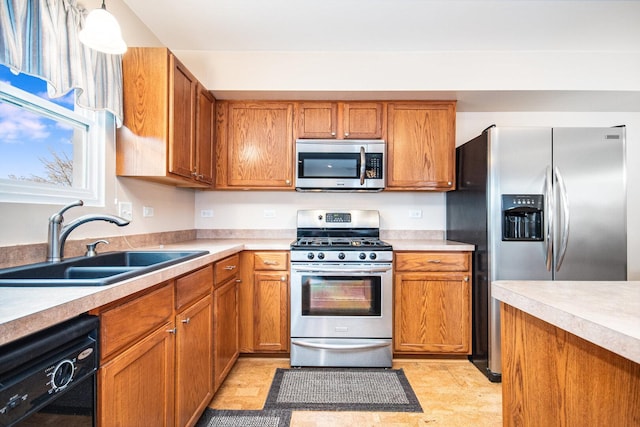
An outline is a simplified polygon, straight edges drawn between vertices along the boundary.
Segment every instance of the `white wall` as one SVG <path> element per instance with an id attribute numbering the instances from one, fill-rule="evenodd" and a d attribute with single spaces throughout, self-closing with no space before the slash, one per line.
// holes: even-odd
<path id="1" fill-rule="evenodd" d="M 115 130 L 112 123 L 107 128 L 105 169 L 106 175 L 105 206 L 93 208 L 89 207 L 74 208 L 65 215 L 67 221 L 86 213 L 103 213 L 118 214 L 117 201 L 125 201 L 133 203 L 133 218 L 130 225 L 121 228 L 104 222 L 87 223 L 71 233 L 70 239 L 76 239 L 118 235 L 127 235 L 175 230 L 192 229 L 194 225 L 194 191 L 189 189 L 179 189 L 154 183 L 115 177 Z M 8 203 L 0 203 L 0 246 L 47 242 L 47 221 L 50 215 L 59 210 L 62 206 Z M 108 1 L 108 10 L 115 14 L 120 22 L 125 38 L 130 45 L 149 46 L 161 46 L 160 42 L 136 16 L 120 0 Z M 88 9 L 100 8 L 101 0 L 81 0 L 79 3 Z M 142 206 L 154 207 L 154 218 L 142 218 Z"/>
<path id="2" fill-rule="evenodd" d="M 313 90 L 319 100 L 325 93 L 332 97 L 376 96 L 390 91 L 405 99 L 431 91 L 463 96 L 484 91 L 508 94 L 518 91 L 537 98 L 542 92 L 548 105 L 554 105 L 553 92 L 580 91 L 598 100 L 598 93 L 620 91 L 621 112 L 587 113 L 579 111 L 598 111 L 598 102 L 565 112 L 506 112 L 502 109 L 491 110 L 491 103 L 475 97 L 473 108 L 460 108 L 457 117 L 457 144 L 461 143 L 476 135 L 489 125 L 592 126 L 627 124 L 629 249 L 630 277 L 640 279 L 640 227 L 632 220 L 640 215 L 640 173 L 636 166 L 640 161 L 640 106 L 636 101 L 640 88 L 640 52 L 617 52 L 614 45 L 610 51 L 588 52 L 389 52 L 383 53 L 355 52 L 231 52 L 175 51 L 179 58 L 214 92 L 252 91 L 256 92 L 283 91 L 303 96 Z M 129 227 L 117 228 L 109 224 L 91 224 L 74 231 L 72 238 L 177 230 L 188 228 L 295 228 L 295 211 L 300 208 L 353 206 L 381 210 L 383 228 L 441 230 L 445 227 L 444 195 L 439 193 L 325 194 L 307 194 L 288 192 L 198 192 L 129 179 L 115 177 L 114 143 L 112 131 L 107 146 L 107 202 L 105 208 L 80 208 L 77 215 L 95 211 L 117 213 L 116 200 L 134 203 L 134 220 Z M 46 219 L 59 207 L 13 204 L 0 204 L 0 246 L 46 241 Z M 125 39 L 130 46 L 161 46 L 160 42 L 121 0 L 109 0 L 108 8 L 120 21 Z M 141 206 L 152 206 L 155 212 L 154 218 L 141 218 Z M 100 6 L 101 0 L 80 0 L 89 10 Z M 408 211 L 420 208 L 424 216 L 420 219 L 409 219 Z M 212 209 L 215 217 L 206 219 L 200 217 L 200 209 Z M 264 209 L 275 211 L 275 218 L 264 218 Z M 617 111 L 609 106 L 602 110 Z"/>
<path id="3" fill-rule="evenodd" d="M 196 228 L 227 229 L 294 229 L 296 209 L 331 208 L 348 207 L 380 210 L 383 229 L 400 230 L 444 230 L 446 226 L 445 196 L 441 193 L 392 193 L 358 194 L 271 192 L 197 192 L 195 200 Z M 640 113 L 616 113 L 516 112 L 457 113 L 457 146 L 478 135 L 488 125 L 509 126 L 610 126 L 625 124 L 627 128 L 628 255 L 629 263 L 629 278 L 640 279 L 640 256 L 640 225 L 633 219 L 640 217 L 640 168 L 635 167 L 640 161 Z M 409 218 L 409 210 L 422 209 L 422 219 Z M 199 211 L 203 210 L 213 210 L 213 218 L 202 218 Z M 275 217 L 265 219 L 265 211 L 275 211 Z"/>

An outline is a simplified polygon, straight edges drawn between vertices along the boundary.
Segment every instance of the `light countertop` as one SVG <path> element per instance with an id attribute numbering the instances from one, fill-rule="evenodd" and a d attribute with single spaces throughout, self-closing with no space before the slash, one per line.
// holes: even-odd
<path id="1" fill-rule="evenodd" d="M 492 294 L 494 298 L 597 345 L 640 364 L 640 282 L 573 281 L 497 281 L 492 283 Z"/>
<path id="2" fill-rule="evenodd" d="M 67 287 L 0 287 L 0 345 L 14 340 L 122 298 L 216 261 L 243 250 L 289 250 L 292 239 L 200 239 L 176 244 L 148 247 L 138 249 L 197 250 L 208 250 L 209 254 L 107 286 Z M 392 244 L 395 250 L 437 251 L 473 251 L 473 245 L 464 244 L 440 240 L 394 240 L 388 242 Z"/>

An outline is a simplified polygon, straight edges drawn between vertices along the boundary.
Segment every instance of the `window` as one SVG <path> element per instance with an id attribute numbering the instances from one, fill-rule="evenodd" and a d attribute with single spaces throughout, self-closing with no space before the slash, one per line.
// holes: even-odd
<path id="1" fill-rule="evenodd" d="M 86 205 L 104 205 L 105 114 L 86 110 L 74 105 L 74 91 L 61 98 L 48 98 L 45 80 L 23 74 L 15 75 L 5 65 L 0 65 L 0 202 L 39 203 L 65 204 L 73 200 L 82 199 Z"/>

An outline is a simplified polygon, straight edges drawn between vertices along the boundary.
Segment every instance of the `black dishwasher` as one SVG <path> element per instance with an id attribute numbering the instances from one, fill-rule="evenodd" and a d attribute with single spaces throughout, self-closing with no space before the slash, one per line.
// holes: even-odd
<path id="1" fill-rule="evenodd" d="M 17 426 L 21 427 L 34 426 L 63 426 L 84 427 L 95 426 L 96 376 L 98 365 L 98 332 L 99 320 L 96 316 L 82 315 L 0 347 L 0 427 Z"/>

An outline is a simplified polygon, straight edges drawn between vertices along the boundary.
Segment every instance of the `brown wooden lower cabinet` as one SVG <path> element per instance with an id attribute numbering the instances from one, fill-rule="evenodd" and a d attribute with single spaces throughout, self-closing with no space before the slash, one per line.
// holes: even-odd
<path id="1" fill-rule="evenodd" d="M 640 426 L 640 365 L 502 302 L 501 307 L 503 419 L 503 426 Z"/>
<path id="2" fill-rule="evenodd" d="M 205 296 L 176 316 L 176 354 L 175 413 L 176 426 L 193 426 L 210 401 L 213 395 L 213 376 L 214 368 L 212 363 L 213 357 L 213 297 L 210 292 Z"/>
<path id="3" fill-rule="evenodd" d="M 213 271 L 210 265 L 154 287 L 146 292 L 92 311 L 101 317 L 100 335 L 101 349 L 101 364 L 98 374 L 98 426 L 193 426 L 212 397 L 213 391 L 212 341 L 213 337 Z"/>
<path id="4" fill-rule="evenodd" d="M 395 254 L 394 295 L 394 352 L 409 354 L 469 354 L 471 350 L 471 266 L 470 252 L 400 252 Z"/>
<path id="5" fill-rule="evenodd" d="M 214 373 L 214 392 L 219 388 L 233 366 L 239 355 L 238 326 L 239 315 L 238 310 L 238 296 L 240 259 L 237 254 L 215 263 L 215 279 L 213 295 L 214 307 L 213 331 L 214 347 L 213 359 Z"/>
<path id="6" fill-rule="evenodd" d="M 245 251 L 241 254 L 242 266 L 241 272 L 242 280 L 239 296 L 240 318 L 240 351 L 244 353 L 287 353 L 289 349 L 290 334 L 289 327 L 289 251 Z"/>
<path id="7" fill-rule="evenodd" d="M 122 426 L 174 426 L 174 334 L 166 332 L 174 328 L 173 322 L 167 322 L 140 341 L 117 356 L 99 369 L 98 382 L 99 386 L 98 397 L 99 419 L 98 423 L 99 427 Z"/>

